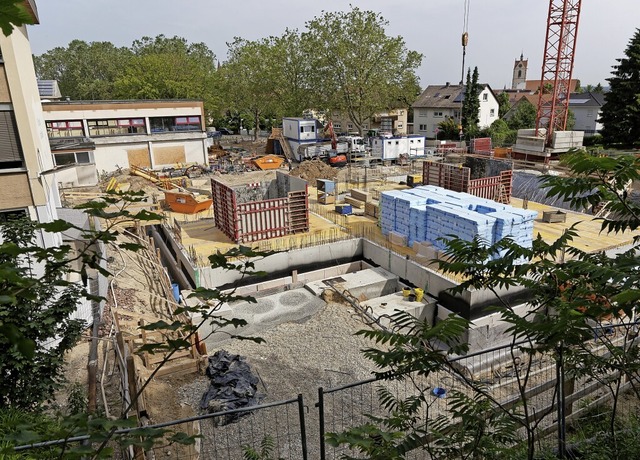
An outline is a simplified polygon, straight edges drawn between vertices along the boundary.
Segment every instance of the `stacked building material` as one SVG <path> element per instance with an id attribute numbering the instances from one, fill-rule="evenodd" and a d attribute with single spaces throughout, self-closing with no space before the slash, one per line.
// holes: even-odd
<path id="1" fill-rule="evenodd" d="M 396 217 L 395 216 L 396 212 L 395 207 L 396 207 L 395 200 L 396 197 L 400 197 L 406 192 L 393 190 L 382 193 L 380 199 L 380 224 L 383 235 L 387 236 L 389 232 L 395 230 Z"/>
<path id="2" fill-rule="evenodd" d="M 427 241 L 437 249 L 443 250 L 447 243 L 440 238 L 450 239 L 452 235 L 468 241 L 479 236 L 488 246 L 508 236 L 523 247 L 531 247 L 533 235 L 533 222 L 537 215 L 536 211 L 523 210 L 465 193 L 460 193 L 434 186 L 424 186 L 404 191 L 382 192 L 380 200 L 380 219 L 383 235 L 393 231 L 407 237 L 407 244 L 411 245 L 417 241 Z M 497 258 L 503 254 L 496 254 Z"/>

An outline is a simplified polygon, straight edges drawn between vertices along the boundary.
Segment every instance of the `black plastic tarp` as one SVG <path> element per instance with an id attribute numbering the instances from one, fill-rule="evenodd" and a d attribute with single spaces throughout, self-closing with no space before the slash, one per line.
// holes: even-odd
<path id="1" fill-rule="evenodd" d="M 225 350 L 220 350 L 210 357 L 206 373 L 210 380 L 210 386 L 201 399 L 200 408 L 211 413 L 243 408 L 259 404 L 263 396 L 256 391 L 259 380 L 252 372 L 250 367 L 242 356 L 229 353 Z M 230 414 L 218 420 L 218 424 L 226 424 L 235 420 L 242 414 Z"/>

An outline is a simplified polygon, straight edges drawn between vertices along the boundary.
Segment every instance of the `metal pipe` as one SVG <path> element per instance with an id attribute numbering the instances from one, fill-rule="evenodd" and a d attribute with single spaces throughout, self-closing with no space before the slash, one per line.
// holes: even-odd
<path id="1" fill-rule="evenodd" d="M 319 430 L 320 456 L 320 460 L 326 460 L 326 452 L 324 436 L 325 436 L 325 428 L 324 405 L 324 392 L 322 387 L 318 387 L 318 402 L 316 406 L 319 412 Z"/>

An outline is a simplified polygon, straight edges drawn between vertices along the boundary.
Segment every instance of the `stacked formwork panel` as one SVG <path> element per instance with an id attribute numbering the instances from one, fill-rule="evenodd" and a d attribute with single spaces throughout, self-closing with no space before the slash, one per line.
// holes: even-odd
<path id="1" fill-rule="evenodd" d="M 402 191 L 382 192 L 381 199 L 380 221 L 382 233 L 386 235 L 393 231 L 407 237 L 408 244 L 425 241 L 431 243 L 436 249 L 445 249 L 446 244 L 441 238 L 448 239 L 453 235 L 467 241 L 479 236 L 488 246 L 508 236 L 523 247 L 531 247 L 533 236 L 533 222 L 538 212 L 519 209 L 466 193 L 454 192 L 440 187 L 430 186 L 422 186 L 410 190 Z M 496 253 L 495 258 L 503 255 Z"/>
<path id="2" fill-rule="evenodd" d="M 498 175 L 471 179 L 471 168 L 461 165 L 444 164 L 436 162 L 428 161 L 423 164 L 423 185 L 431 185 L 444 188 L 452 191 L 468 193 L 472 195 L 506 204 L 510 203 L 513 173 L 512 169 L 507 169 L 499 172 Z"/>
<path id="3" fill-rule="evenodd" d="M 247 184 L 236 186 L 228 186 L 218 181 L 212 181 L 212 188 L 214 204 L 214 215 L 216 227 L 235 242 L 240 243 L 251 242 L 294 234 L 309 231 L 309 214 L 307 181 L 278 172 L 276 179 L 270 182 Z"/>

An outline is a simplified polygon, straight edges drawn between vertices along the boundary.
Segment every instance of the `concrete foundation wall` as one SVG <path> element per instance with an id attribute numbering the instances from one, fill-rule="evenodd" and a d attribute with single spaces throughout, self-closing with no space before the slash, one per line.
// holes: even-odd
<path id="1" fill-rule="evenodd" d="M 420 265 L 404 257 L 378 245 L 368 240 L 363 240 L 363 256 L 366 260 L 370 260 L 376 264 L 418 287 L 425 289 L 426 292 L 436 297 L 439 292 L 453 287 L 457 285 L 455 281 L 445 278 L 434 271 Z"/>
<path id="2" fill-rule="evenodd" d="M 311 264 L 319 265 L 327 262 L 361 258 L 363 243 L 361 239 L 351 239 L 333 243 L 329 245 L 320 246 L 278 253 L 255 262 L 255 270 L 270 273 L 284 272 L 289 273 L 298 267 L 305 267 Z M 240 274 L 236 272 L 231 272 L 220 269 L 213 269 L 209 267 L 197 268 L 198 286 L 211 288 L 237 282 L 240 278 Z"/>

